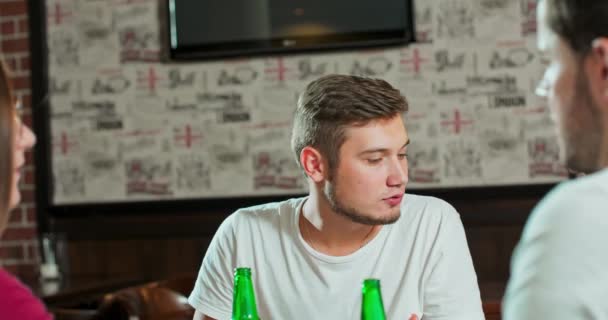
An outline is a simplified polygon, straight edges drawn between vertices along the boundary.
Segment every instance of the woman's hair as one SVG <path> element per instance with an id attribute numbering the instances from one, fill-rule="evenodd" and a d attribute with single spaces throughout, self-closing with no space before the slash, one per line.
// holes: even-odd
<path id="1" fill-rule="evenodd" d="M 9 81 L 9 71 L 7 65 L 0 58 L 0 234 L 3 230 L 8 216 L 13 180 L 13 156 L 14 132 L 13 128 L 15 124 L 15 114 L 14 99 L 12 87 Z"/>

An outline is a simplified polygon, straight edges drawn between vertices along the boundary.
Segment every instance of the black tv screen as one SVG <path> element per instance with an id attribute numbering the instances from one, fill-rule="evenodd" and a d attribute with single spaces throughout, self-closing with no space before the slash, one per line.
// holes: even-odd
<path id="1" fill-rule="evenodd" d="M 257 54 L 360 47 L 408 43 L 413 40 L 412 0 L 237 0 L 206 1 L 194 0 L 169 0 L 168 5 L 170 57 L 176 60 L 184 60 Z"/>

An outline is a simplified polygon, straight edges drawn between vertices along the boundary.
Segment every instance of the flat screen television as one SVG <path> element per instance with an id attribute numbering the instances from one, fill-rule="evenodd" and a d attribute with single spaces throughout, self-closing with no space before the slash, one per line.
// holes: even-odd
<path id="1" fill-rule="evenodd" d="M 403 44 L 413 41 L 414 34 L 412 0 L 231 0 L 211 1 L 189 0 L 167 0 L 169 56 L 171 60 L 190 60 L 259 54 L 294 52 Z"/>

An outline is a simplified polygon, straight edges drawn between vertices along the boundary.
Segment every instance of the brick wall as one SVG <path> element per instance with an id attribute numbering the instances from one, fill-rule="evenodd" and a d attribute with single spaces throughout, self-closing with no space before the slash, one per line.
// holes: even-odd
<path id="1" fill-rule="evenodd" d="M 36 209 L 34 201 L 34 169 L 32 153 L 27 154 L 27 162 L 21 183 L 22 197 L 22 204 L 12 212 L 7 228 L 0 241 L 0 266 L 22 277 L 30 277 L 35 276 L 39 260 L 36 225 Z M 0 54 L 13 71 L 12 81 L 18 97 L 22 99 L 24 110 L 24 120 L 31 128 L 31 111 L 30 56 L 29 52 L 27 2 L 26 0 L 0 0 Z"/>

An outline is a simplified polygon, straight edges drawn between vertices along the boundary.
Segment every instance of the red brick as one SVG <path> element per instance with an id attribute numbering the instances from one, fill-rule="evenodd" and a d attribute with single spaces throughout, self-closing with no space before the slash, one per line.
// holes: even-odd
<path id="1" fill-rule="evenodd" d="M 26 17 L 20 18 L 17 23 L 18 25 L 18 31 L 16 32 L 23 33 L 28 33 L 29 31 L 29 26 L 27 16 Z"/>
<path id="2" fill-rule="evenodd" d="M 26 209 L 26 221 L 30 223 L 35 223 L 37 218 L 36 215 L 36 207 L 31 206 Z"/>
<path id="3" fill-rule="evenodd" d="M 10 244 L 0 244 L 0 256 L 4 259 L 26 260 L 25 259 L 25 254 L 24 245 L 20 243 L 14 243 Z"/>
<path id="4" fill-rule="evenodd" d="M 39 268 L 38 264 L 33 263 L 23 261 L 25 262 L 20 262 L 16 263 L 12 262 L 10 264 L 4 263 L 3 268 L 7 271 L 16 276 L 22 281 L 26 283 L 33 283 L 38 280 L 38 274 Z"/>
<path id="5" fill-rule="evenodd" d="M 32 126 L 32 117 L 31 112 L 24 112 L 24 114 L 22 114 L 21 119 L 25 125 L 26 124 L 29 127 L 31 128 Z"/>
<path id="6" fill-rule="evenodd" d="M 13 210 L 9 215 L 9 223 L 21 223 L 23 220 L 23 213 L 19 210 Z"/>
<path id="7" fill-rule="evenodd" d="M 32 164 L 34 163 L 34 159 L 33 156 L 34 158 L 33 152 L 26 152 L 25 154 L 26 164 Z"/>
<path id="8" fill-rule="evenodd" d="M 23 1 L 18 1 L 0 2 L 0 13 L 4 16 L 20 15 L 27 14 L 27 9 L 26 2 L 25 0 Z"/>
<path id="9" fill-rule="evenodd" d="M 34 165 L 34 154 L 33 150 L 28 150 L 30 151 L 26 151 L 25 156 L 26 161 L 26 165 Z"/>
<path id="10" fill-rule="evenodd" d="M 0 23 L 0 33 L 4 35 L 12 34 L 15 33 L 16 30 L 14 21 L 8 20 L 10 21 L 7 21 Z"/>
<path id="11" fill-rule="evenodd" d="M 20 39 L 10 39 L 4 40 L 2 41 L 2 45 L 1 47 L 3 52 L 8 53 L 16 53 L 18 52 L 27 53 L 29 49 L 29 45 L 28 40 L 27 38 L 22 38 Z"/>
<path id="12" fill-rule="evenodd" d="M 30 70 L 31 66 L 30 57 L 28 56 L 24 56 L 26 57 L 22 57 L 20 61 L 20 70 L 25 71 L 26 71 Z"/>
<path id="13" fill-rule="evenodd" d="M 39 249 L 37 243 L 38 242 L 34 242 L 27 245 L 26 244 L 27 259 L 30 261 L 37 261 L 39 257 Z"/>
<path id="14" fill-rule="evenodd" d="M 26 263 L 22 263 L 18 264 L 15 273 L 16 276 L 23 281 L 27 283 L 33 283 L 33 281 L 37 281 L 38 280 L 39 270 L 39 265 L 36 263 L 24 262 Z"/>
<path id="15" fill-rule="evenodd" d="M 10 273 L 14 275 L 16 275 L 18 271 L 18 265 L 8 265 L 4 264 L 3 267 L 3 269 Z"/>
<path id="16" fill-rule="evenodd" d="M 34 191 L 32 190 L 20 190 L 21 194 L 21 199 L 22 203 L 30 203 L 34 201 Z"/>
<path id="17" fill-rule="evenodd" d="M 2 239 L 7 241 L 14 240 L 29 240 L 36 239 L 37 233 L 35 227 L 8 227 L 3 234 Z"/>
<path id="18" fill-rule="evenodd" d="M 13 72 L 19 69 L 18 64 L 18 59 L 13 57 L 12 57 L 5 59 L 5 61 L 8 65 L 9 69 Z"/>
<path id="19" fill-rule="evenodd" d="M 29 89 L 31 86 L 30 77 L 28 76 L 17 76 L 11 78 L 11 81 L 15 90 L 24 89 Z"/>
<path id="20" fill-rule="evenodd" d="M 23 180 L 24 184 L 29 185 L 33 185 L 35 182 L 35 174 L 33 169 L 29 168 L 24 170 L 24 175 Z"/>

